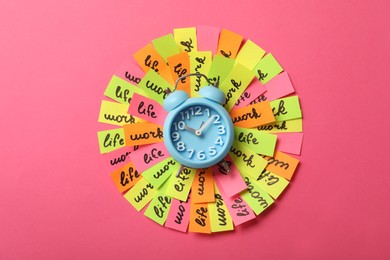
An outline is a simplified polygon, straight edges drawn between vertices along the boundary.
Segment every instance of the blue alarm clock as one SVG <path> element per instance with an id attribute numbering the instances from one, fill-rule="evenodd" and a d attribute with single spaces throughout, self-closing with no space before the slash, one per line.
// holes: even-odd
<path id="1" fill-rule="evenodd" d="M 224 159 L 231 147 L 233 141 L 234 135 L 233 123 L 228 113 L 223 106 L 226 99 L 224 94 L 217 86 L 213 86 L 205 75 L 198 73 L 183 76 L 176 81 L 175 90 L 179 81 L 184 78 L 190 76 L 202 76 L 207 79 L 210 85 L 202 87 L 198 92 L 200 97 L 189 98 L 188 94 L 184 91 L 178 90 L 171 92 L 166 98 L 163 105 L 165 110 L 169 112 L 165 120 L 163 132 L 165 146 L 172 157 L 184 166 L 197 169 L 200 168 L 206 168 L 222 162 L 227 169 Z"/>

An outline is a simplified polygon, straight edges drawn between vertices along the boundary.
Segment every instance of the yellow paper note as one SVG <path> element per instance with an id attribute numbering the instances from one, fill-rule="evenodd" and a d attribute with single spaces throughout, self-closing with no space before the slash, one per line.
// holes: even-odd
<path id="1" fill-rule="evenodd" d="M 237 141 L 246 145 L 252 150 L 259 154 L 269 155 L 273 157 L 277 139 L 277 135 L 267 133 L 259 131 L 256 129 L 249 129 L 237 127 L 234 127 L 235 134 L 234 136 Z"/>
<path id="2" fill-rule="evenodd" d="M 270 53 L 265 56 L 265 57 L 261 59 L 255 67 L 254 70 L 259 80 L 262 84 L 266 84 L 268 82 L 277 75 L 283 71 L 283 69 L 279 64 L 271 53 Z"/>
<path id="3" fill-rule="evenodd" d="M 192 183 L 196 173 L 196 170 L 191 168 L 184 167 L 177 177 L 176 174 L 172 174 L 169 180 L 167 191 L 167 195 L 182 201 L 186 201 L 192 185 Z"/>
<path id="4" fill-rule="evenodd" d="M 168 35 L 163 36 L 156 39 L 152 41 L 153 45 L 156 50 L 166 62 L 168 57 L 181 53 L 178 47 L 175 42 L 174 38 L 172 34 L 168 34 Z"/>
<path id="5" fill-rule="evenodd" d="M 233 230 L 234 228 L 232 219 L 229 213 L 226 205 L 222 198 L 222 197 L 216 185 L 214 185 L 215 193 L 215 202 L 209 203 L 208 207 L 209 211 L 211 230 L 213 232 L 217 232 Z"/>
<path id="6" fill-rule="evenodd" d="M 263 171 L 258 178 L 256 183 L 269 194 L 276 200 L 279 196 L 287 186 L 289 183 L 287 180 L 265 169 Z"/>
<path id="7" fill-rule="evenodd" d="M 157 192 L 156 194 L 150 203 L 144 214 L 144 215 L 161 225 L 165 225 L 164 224 L 168 216 L 172 200 L 171 197 L 167 196 L 166 193 L 166 189 L 167 185 L 165 183 Z"/>
<path id="8" fill-rule="evenodd" d="M 252 71 L 264 55 L 267 52 L 250 40 L 248 39 L 238 53 L 235 61 L 236 65 L 238 62 L 247 68 Z"/>
<path id="9" fill-rule="evenodd" d="M 153 70 L 149 70 L 142 79 L 138 85 L 144 92 L 150 98 L 156 101 L 161 104 L 163 104 L 163 102 L 167 95 L 166 90 L 167 89 L 173 90 L 173 86 L 163 78 L 154 71 Z"/>
<path id="10" fill-rule="evenodd" d="M 235 140 L 230 150 L 230 155 L 236 166 L 241 173 L 245 173 L 252 177 L 252 178 L 257 179 L 262 171 L 267 165 L 267 161 L 243 144 L 240 143 Z"/>
<path id="11" fill-rule="evenodd" d="M 125 146 L 125 140 L 123 128 L 119 128 L 117 129 L 107 130 L 98 132 L 98 138 L 100 150 L 101 153 L 107 153 L 118 149 Z"/>
<path id="12" fill-rule="evenodd" d="M 272 133 L 279 133 L 298 132 L 302 132 L 302 119 L 293 119 L 293 120 L 274 122 L 269 124 L 263 125 L 252 129 L 257 129 L 258 131 L 262 131 Z"/>
<path id="13" fill-rule="evenodd" d="M 207 51 L 203 52 L 191 52 L 190 55 L 190 63 L 191 73 L 199 73 L 203 74 L 207 76 L 208 73 L 212 62 L 212 55 L 210 51 Z M 198 95 L 198 91 L 199 91 L 201 87 L 209 85 L 206 79 L 203 77 L 197 78 L 199 77 L 193 77 L 190 82 L 191 86 L 191 97 L 197 97 Z"/>
<path id="14" fill-rule="evenodd" d="M 129 104 L 134 93 L 145 96 L 146 95 L 144 91 L 132 84 L 116 76 L 112 76 L 112 77 L 104 93 L 104 95 L 120 103 L 125 104 Z"/>
<path id="15" fill-rule="evenodd" d="M 127 113 L 129 106 L 129 105 L 113 102 L 102 100 L 98 121 L 98 122 L 110 124 L 120 126 L 122 126 L 126 124 L 130 124 L 144 121 Z"/>
<path id="16" fill-rule="evenodd" d="M 196 29 L 195 27 L 191 27 L 189 28 L 180 28 L 174 29 L 174 37 L 175 41 L 181 52 L 196 52 L 198 51 L 197 44 Z"/>
<path id="17" fill-rule="evenodd" d="M 157 188 L 159 188 L 172 174 L 176 174 L 180 168 L 180 164 L 171 157 L 168 157 L 168 158 L 153 166 L 146 170 L 141 175 Z"/>
<path id="18" fill-rule="evenodd" d="M 148 182 L 145 178 L 141 178 L 124 196 L 134 208 L 138 211 L 139 211 L 146 206 L 145 205 L 156 195 L 156 190 L 152 184 Z"/>

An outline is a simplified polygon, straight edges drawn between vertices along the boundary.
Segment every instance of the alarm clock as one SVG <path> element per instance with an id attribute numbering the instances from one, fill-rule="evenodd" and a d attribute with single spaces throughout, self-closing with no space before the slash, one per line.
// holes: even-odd
<path id="1" fill-rule="evenodd" d="M 227 111 L 223 106 L 226 100 L 224 93 L 218 87 L 218 83 L 214 86 L 204 74 L 197 73 L 184 75 L 177 80 L 173 92 L 169 93 L 164 102 L 163 107 L 168 113 L 164 123 L 163 133 L 165 146 L 172 157 L 184 166 L 197 169 L 209 167 L 224 161 L 225 156 L 227 155 L 231 147 L 233 141 L 234 135 L 233 123 Z M 210 85 L 202 87 L 198 92 L 199 97 L 190 98 L 186 92 L 181 90 L 176 90 L 177 85 L 180 80 L 190 76 L 204 77 Z"/>

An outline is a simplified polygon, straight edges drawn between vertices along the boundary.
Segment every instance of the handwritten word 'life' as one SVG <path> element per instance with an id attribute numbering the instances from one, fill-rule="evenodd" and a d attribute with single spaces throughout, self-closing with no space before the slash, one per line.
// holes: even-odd
<path id="1" fill-rule="evenodd" d="M 115 134 L 113 138 L 112 138 L 110 134 L 108 133 L 105 138 L 103 145 L 105 148 L 110 147 L 116 147 L 117 144 L 122 145 L 124 145 L 124 139 L 117 133 Z"/>
<path id="2" fill-rule="evenodd" d="M 165 212 L 168 208 L 168 207 L 166 206 L 171 204 L 171 198 L 166 196 L 158 196 L 158 198 L 159 204 L 155 205 L 154 208 L 155 213 L 157 217 L 161 218 L 163 217 Z"/>
<path id="3" fill-rule="evenodd" d="M 206 224 L 207 217 L 206 213 L 208 212 L 208 209 L 203 207 L 200 207 L 200 208 L 196 210 L 196 212 L 198 215 L 196 219 L 195 218 L 195 222 L 201 226 L 205 226 Z"/>
<path id="4" fill-rule="evenodd" d="M 141 101 L 138 107 L 138 112 L 139 114 L 143 114 L 148 116 L 152 118 L 157 118 L 156 113 L 152 110 L 154 110 L 154 106 L 151 104 L 148 105 L 147 108 L 144 108 L 145 104 L 143 101 Z"/>
<path id="5" fill-rule="evenodd" d="M 159 63 L 157 60 L 154 60 L 154 62 L 151 58 L 151 55 L 148 55 L 145 60 L 145 66 L 146 66 L 152 69 L 156 72 L 158 72 L 159 71 L 157 67 L 158 67 Z"/>
<path id="6" fill-rule="evenodd" d="M 180 172 L 178 176 L 177 175 L 177 179 L 179 179 L 179 183 L 174 185 L 175 190 L 179 192 L 183 191 L 184 189 L 185 184 L 183 182 L 188 179 L 190 178 L 186 176 L 188 176 L 191 172 L 189 169 L 185 168 L 183 168 Z"/>
<path id="7" fill-rule="evenodd" d="M 153 161 L 153 160 L 164 156 L 164 153 L 160 150 L 156 150 L 158 149 L 154 148 L 152 149 L 150 155 L 149 153 L 145 153 L 144 156 L 144 161 L 147 165 L 148 164 Z"/>

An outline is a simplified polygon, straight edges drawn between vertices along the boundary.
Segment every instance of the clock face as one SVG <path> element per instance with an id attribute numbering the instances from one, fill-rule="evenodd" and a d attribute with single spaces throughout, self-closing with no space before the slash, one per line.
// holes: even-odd
<path id="1" fill-rule="evenodd" d="M 219 162 L 227 153 L 230 148 L 229 137 L 231 133 L 231 129 L 227 129 L 228 125 L 225 117 L 210 106 L 201 104 L 188 106 L 178 112 L 172 121 L 170 132 L 170 137 L 174 148 L 182 159 L 181 161 L 189 161 L 192 163 L 199 165 L 211 165 Z"/>

